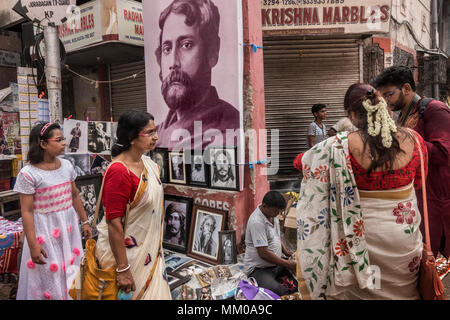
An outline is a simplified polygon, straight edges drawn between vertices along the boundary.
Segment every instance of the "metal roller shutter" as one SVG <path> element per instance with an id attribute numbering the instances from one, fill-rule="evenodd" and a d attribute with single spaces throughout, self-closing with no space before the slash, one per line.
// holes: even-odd
<path id="1" fill-rule="evenodd" d="M 110 69 L 112 81 L 130 76 L 139 73 L 136 77 L 121 81 L 111 83 L 111 94 L 113 117 L 114 121 L 117 121 L 122 113 L 127 110 L 132 109 L 147 111 L 146 98 L 145 66 L 145 61 L 140 61 L 136 62 L 118 65 L 111 65 Z"/>
<path id="2" fill-rule="evenodd" d="M 279 157 L 279 171 L 277 177 L 269 177 L 269 179 L 279 178 L 283 176 L 296 176 L 292 163 L 297 154 L 307 150 L 307 128 L 314 119 L 310 109 L 314 103 L 323 103 L 327 105 L 327 119 L 325 123 L 328 129 L 344 116 L 343 102 L 346 91 L 350 85 L 360 81 L 360 73 L 359 69 L 360 61 L 358 39 L 335 39 L 309 40 L 288 38 L 290 39 L 264 39 L 265 98 L 266 106 L 266 126 L 268 130 L 279 129 L 279 150 L 271 150 L 270 130 L 268 136 L 268 152 L 270 157 Z"/>

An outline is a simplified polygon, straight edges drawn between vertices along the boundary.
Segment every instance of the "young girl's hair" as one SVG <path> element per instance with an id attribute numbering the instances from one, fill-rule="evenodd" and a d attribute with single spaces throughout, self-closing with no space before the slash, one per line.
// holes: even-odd
<path id="1" fill-rule="evenodd" d="M 52 131 L 55 129 L 61 129 L 60 124 L 54 123 L 43 122 L 38 124 L 33 127 L 30 133 L 29 140 L 29 144 L 28 161 L 32 164 L 38 164 L 44 160 L 44 149 L 41 148 L 40 142 L 52 138 Z"/>
<path id="2" fill-rule="evenodd" d="M 147 112 L 140 111 L 134 110 L 128 110 L 121 115 L 118 121 L 117 134 L 116 132 L 117 139 L 116 143 L 112 146 L 111 153 L 112 157 L 115 157 L 127 150 L 131 148 L 131 141 L 138 137 L 139 132 L 148 125 L 149 121 L 154 119 L 153 115 Z"/>

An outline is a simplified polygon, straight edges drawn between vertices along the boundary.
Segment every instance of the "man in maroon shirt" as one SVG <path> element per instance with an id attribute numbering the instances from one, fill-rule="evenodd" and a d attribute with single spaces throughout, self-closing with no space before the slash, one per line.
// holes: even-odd
<path id="1" fill-rule="evenodd" d="M 373 82 L 373 86 L 377 88 L 384 97 L 392 111 L 400 111 L 398 124 L 415 130 L 422 136 L 425 141 L 428 150 L 429 158 L 428 166 L 429 170 L 426 184 L 431 242 L 432 249 L 435 255 L 440 251 L 448 258 L 450 254 L 450 108 L 439 100 L 422 101 L 423 98 L 416 94 L 416 87 L 412 70 L 404 66 L 395 66 L 385 69 Z M 423 219 L 422 191 L 416 192 Z M 422 234 L 424 234 L 424 225 L 422 222 L 421 227 Z"/>

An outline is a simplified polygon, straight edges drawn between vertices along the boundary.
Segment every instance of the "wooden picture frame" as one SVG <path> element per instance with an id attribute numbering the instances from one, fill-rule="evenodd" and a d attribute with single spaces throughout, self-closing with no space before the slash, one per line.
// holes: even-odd
<path id="1" fill-rule="evenodd" d="M 227 218 L 227 211 L 224 211 L 207 207 L 195 205 L 193 209 L 190 234 L 189 235 L 188 256 L 204 261 L 211 264 L 218 264 L 219 260 L 219 231 L 224 230 Z M 205 229 L 211 233 L 210 240 L 205 243 L 202 234 Z"/>
<path id="2" fill-rule="evenodd" d="M 230 147 L 212 146 L 207 149 L 207 156 L 209 167 L 210 181 L 209 188 L 216 189 L 238 191 L 240 190 L 239 173 L 239 166 L 237 162 L 237 147 Z M 222 167 L 228 165 L 227 169 Z"/>
<path id="3" fill-rule="evenodd" d="M 194 186 L 209 188 L 210 182 L 210 171 L 209 166 L 205 160 L 205 150 L 192 150 L 190 154 L 190 158 L 187 165 L 188 180 L 188 184 Z M 201 160 L 201 168 L 197 167 L 200 165 Z"/>
<path id="4" fill-rule="evenodd" d="M 172 183 L 178 184 L 182 184 L 187 185 L 186 162 L 184 152 L 180 151 L 169 151 L 168 153 L 169 169 L 169 182 Z M 177 164 L 175 166 L 174 163 L 175 158 L 177 160 Z"/>
<path id="5" fill-rule="evenodd" d="M 170 182 L 169 181 L 169 168 L 168 153 L 168 149 L 166 148 L 157 148 L 152 151 L 149 154 L 152 160 L 160 166 L 161 170 L 160 174 L 160 178 L 161 182 L 166 183 Z"/>
<path id="6" fill-rule="evenodd" d="M 180 275 L 170 271 L 168 271 L 167 274 L 167 280 L 171 291 L 175 289 L 189 281 L 190 281 L 191 277 L 187 276 L 188 277 L 181 277 Z"/>
<path id="7" fill-rule="evenodd" d="M 163 247 L 181 253 L 186 253 L 189 239 L 190 226 L 192 214 L 193 199 L 179 196 L 170 195 L 166 194 L 164 197 L 164 211 L 165 209 L 163 227 Z M 170 234 L 175 233 L 177 234 Z"/>
<path id="8" fill-rule="evenodd" d="M 219 231 L 219 257 L 220 257 L 219 261 L 221 265 L 231 265 L 237 263 L 237 257 L 236 234 L 236 230 L 228 230 L 226 231 Z"/>

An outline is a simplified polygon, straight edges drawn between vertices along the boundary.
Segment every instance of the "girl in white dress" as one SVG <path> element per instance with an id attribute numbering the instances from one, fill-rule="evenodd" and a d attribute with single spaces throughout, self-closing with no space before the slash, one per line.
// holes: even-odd
<path id="1" fill-rule="evenodd" d="M 22 169 L 18 175 L 14 190 L 20 193 L 21 212 L 26 240 L 24 244 L 19 277 L 17 300 L 62 300 L 69 299 L 68 290 L 79 268 L 83 252 L 80 232 L 78 227 L 80 218 L 83 226 L 83 234 L 85 238 L 91 237 L 92 231 L 75 184 L 76 174 L 73 167 L 69 161 L 57 157 L 64 153 L 66 141 L 59 125 L 54 123 L 43 123 L 35 126 L 30 133 L 30 147 L 28 155 L 29 164 Z"/>

